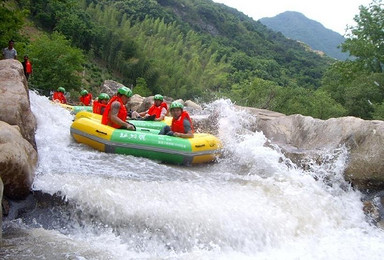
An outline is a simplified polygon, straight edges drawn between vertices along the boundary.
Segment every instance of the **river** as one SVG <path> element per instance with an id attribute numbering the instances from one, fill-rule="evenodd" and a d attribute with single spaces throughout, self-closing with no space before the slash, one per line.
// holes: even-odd
<path id="1" fill-rule="evenodd" d="M 123 155 L 105 154 L 74 142 L 70 135 L 69 130 L 73 117 L 68 111 L 50 103 L 47 98 L 30 92 L 31 105 L 38 122 L 36 135 L 39 157 L 39 163 L 32 189 L 42 198 L 40 205 L 30 209 L 19 218 L 5 220 L 3 224 L 3 243 L 0 253 L 2 259 L 217 259 L 384 259 L 384 232 L 371 224 L 362 211 L 361 193 L 352 189 L 342 178 L 347 152 L 343 149 L 325 153 L 326 163 L 303 169 L 297 167 L 284 157 L 279 148 L 269 144 L 263 133 L 250 131 L 248 127 L 256 118 L 236 112 L 229 100 L 218 100 L 210 104 L 208 108 L 219 111 L 217 128 L 225 149 L 224 156 L 215 163 L 190 167 L 169 165 L 146 159 Z"/>

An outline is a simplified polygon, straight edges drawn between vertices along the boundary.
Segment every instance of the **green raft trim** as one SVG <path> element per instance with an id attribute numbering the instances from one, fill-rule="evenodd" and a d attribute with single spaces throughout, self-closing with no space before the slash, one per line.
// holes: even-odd
<path id="1" fill-rule="evenodd" d="M 76 114 L 81 111 L 93 112 L 93 107 L 91 106 L 74 106 L 72 107 L 72 111 L 75 115 Z"/>
<path id="2" fill-rule="evenodd" d="M 165 122 L 155 121 L 136 120 L 135 120 L 128 120 L 128 122 L 136 126 L 136 127 L 149 128 L 161 130 L 163 127 L 167 125 Z"/>

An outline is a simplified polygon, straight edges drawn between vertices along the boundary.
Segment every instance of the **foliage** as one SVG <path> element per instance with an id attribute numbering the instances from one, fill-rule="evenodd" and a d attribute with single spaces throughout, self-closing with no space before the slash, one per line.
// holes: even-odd
<path id="1" fill-rule="evenodd" d="M 205 0 L 160 0 L 156 1 L 130 0 L 121 1 L 101 0 L 46 0 L 18 0 L 21 6 L 29 9 L 33 20 L 48 32 L 56 31 L 65 36 L 74 45 L 86 51 L 89 61 L 84 65 L 82 84 L 97 85 L 106 77 L 118 78 L 124 84 L 134 86 L 134 91 L 144 95 L 160 93 L 177 98 L 198 98 L 204 101 L 217 96 L 230 95 L 239 104 L 265 107 L 289 114 L 293 113 L 316 114 L 311 96 L 320 85 L 322 75 L 331 61 L 306 50 L 302 45 L 268 29 L 263 25 L 231 8 Z M 334 97 L 319 93 L 320 98 L 332 103 Z M 329 110 L 318 113 L 322 118 L 331 116 Z M 97 70 L 92 63 L 105 68 Z M 50 81 L 44 82 L 35 82 L 47 86 Z M 37 62 L 41 57 L 35 56 Z"/>
<path id="2" fill-rule="evenodd" d="M 280 112 L 287 114 L 299 114 L 308 115 L 322 119 L 327 119 L 333 117 L 342 116 L 346 114 L 345 109 L 338 103 L 326 92 L 322 90 L 316 90 L 316 91 L 303 88 L 282 87 L 273 82 L 256 78 L 254 81 L 248 83 L 248 91 L 244 91 L 244 89 L 238 85 L 234 85 L 230 95 L 231 99 L 239 103 L 247 105 Z"/>
<path id="3" fill-rule="evenodd" d="M 147 84 L 144 78 L 138 78 L 136 81 L 136 87 L 134 89 L 134 93 L 143 96 L 149 96 L 151 95 L 151 91 L 147 88 Z"/>
<path id="4" fill-rule="evenodd" d="M 16 9 L 8 4 L 4 1 L 4 3 L 0 3 L 0 47 L 3 48 L 7 47 L 9 40 L 13 39 L 15 42 L 15 48 L 18 53 L 18 57 L 22 56 L 24 51 L 25 46 L 28 41 L 24 36 L 19 33 L 24 24 L 24 19 L 28 12 L 21 10 Z"/>
<path id="5" fill-rule="evenodd" d="M 368 7 L 360 6 L 360 14 L 353 18 L 358 25 L 350 27 L 349 37 L 342 46 L 344 51 L 349 51 L 353 56 L 357 57 L 359 62 L 363 62 L 367 69 L 373 72 L 383 72 L 384 56 L 384 5 L 381 0 L 374 0 Z"/>
<path id="6" fill-rule="evenodd" d="M 33 76 L 31 79 L 31 84 L 41 89 L 48 90 L 56 89 L 59 87 L 64 87 L 67 91 L 73 89 L 80 89 L 81 83 L 81 77 L 82 65 L 84 62 L 84 56 L 81 50 L 70 46 L 70 42 L 62 34 L 55 32 L 50 35 L 43 35 L 30 44 L 29 51 L 34 71 Z"/>
<path id="7" fill-rule="evenodd" d="M 381 118 L 381 105 L 384 100 L 384 77 L 383 73 L 384 53 L 384 6 L 380 0 L 375 0 L 367 7 L 361 6 L 359 15 L 354 18 L 357 23 L 356 27 L 350 27 L 350 32 L 349 37 L 342 46 L 344 51 L 348 51 L 357 58 L 352 61 L 339 62 L 335 64 L 325 73 L 321 89 L 327 92 L 339 103 L 346 109 L 347 115 L 360 117 L 366 119 Z"/>

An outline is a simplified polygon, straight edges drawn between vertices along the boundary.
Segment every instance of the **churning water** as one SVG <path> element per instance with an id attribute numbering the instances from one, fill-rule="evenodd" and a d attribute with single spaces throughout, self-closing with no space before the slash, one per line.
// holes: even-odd
<path id="1" fill-rule="evenodd" d="M 190 167 L 181 167 L 162 164 L 151 160 L 129 156 L 102 153 L 74 142 L 69 133 L 72 117 L 68 111 L 50 103 L 48 99 L 31 92 L 32 109 L 37 118 L 38 126 L 36 137 L 39 155 L 39 164 L 32 189 L 50 195 L 45 202 L 49 206 L 32 209 L 25 217 L 3 223 L 3 244 L 0 255 L 3 259 L 214 259 L 384 259 L 384 232 L 369 223 L 362 210 L 361 194 L 353 190 L 343 181 L 342 174 L 347 156 L 346 150 L 326 151 L 327 162 L 319 166 L 315 164 L 304 170 L 295 166 L 275 147 L 269 144 L 263 133 L 251 132 L 249 127 L 256 119 L 236 111 L 228 100 L 219 100 L 209 105 L 211 110 L 220 111 L 218 115 L 218 131 L 225 148 L 224 156 L 213 164 Z"/>

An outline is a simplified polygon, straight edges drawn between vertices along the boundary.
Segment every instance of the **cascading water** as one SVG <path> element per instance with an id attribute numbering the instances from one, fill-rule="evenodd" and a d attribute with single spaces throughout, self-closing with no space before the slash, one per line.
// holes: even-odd
<path id="1" fill-rule="evenodd" d="M 362 210 L 361 194 L 353 190 L 344 182 L 341 174 L 345 163 L 346 151 L 340 148 L 321 166 L 315 164 L 304 170 L 295 166 L 275 147 L 271 145 L 262 133 L 248 131 L 247 125 L 258 119 L 236 112 L 229 100 L 219 100 L 209 105 L 216 111 L 221 111 L 218 117 L 218 131 L 225 148 L 225 154 L 217 163 L 191 167 L 181 167 L 162 164 L 148 159 L 99 152 L 73 141 L 69 133 L 72 117 L 69 112 L 49 102 L 46 98 L 30 92 L 32 109 L 38 120 L 36 137 L 39 155 L 39 164 L 34 182 L 33 190 L 57 196 L 48 198 L 55 201 L 59 195 L 65 200 L 46 208 L 36 208 L 21 219 L 5 221 L 3 245 L 0 255 L 3 259 L 126 259 L 139 258 L 194 259 L 384 259 L 384 232 L 369 224 Z"/>

